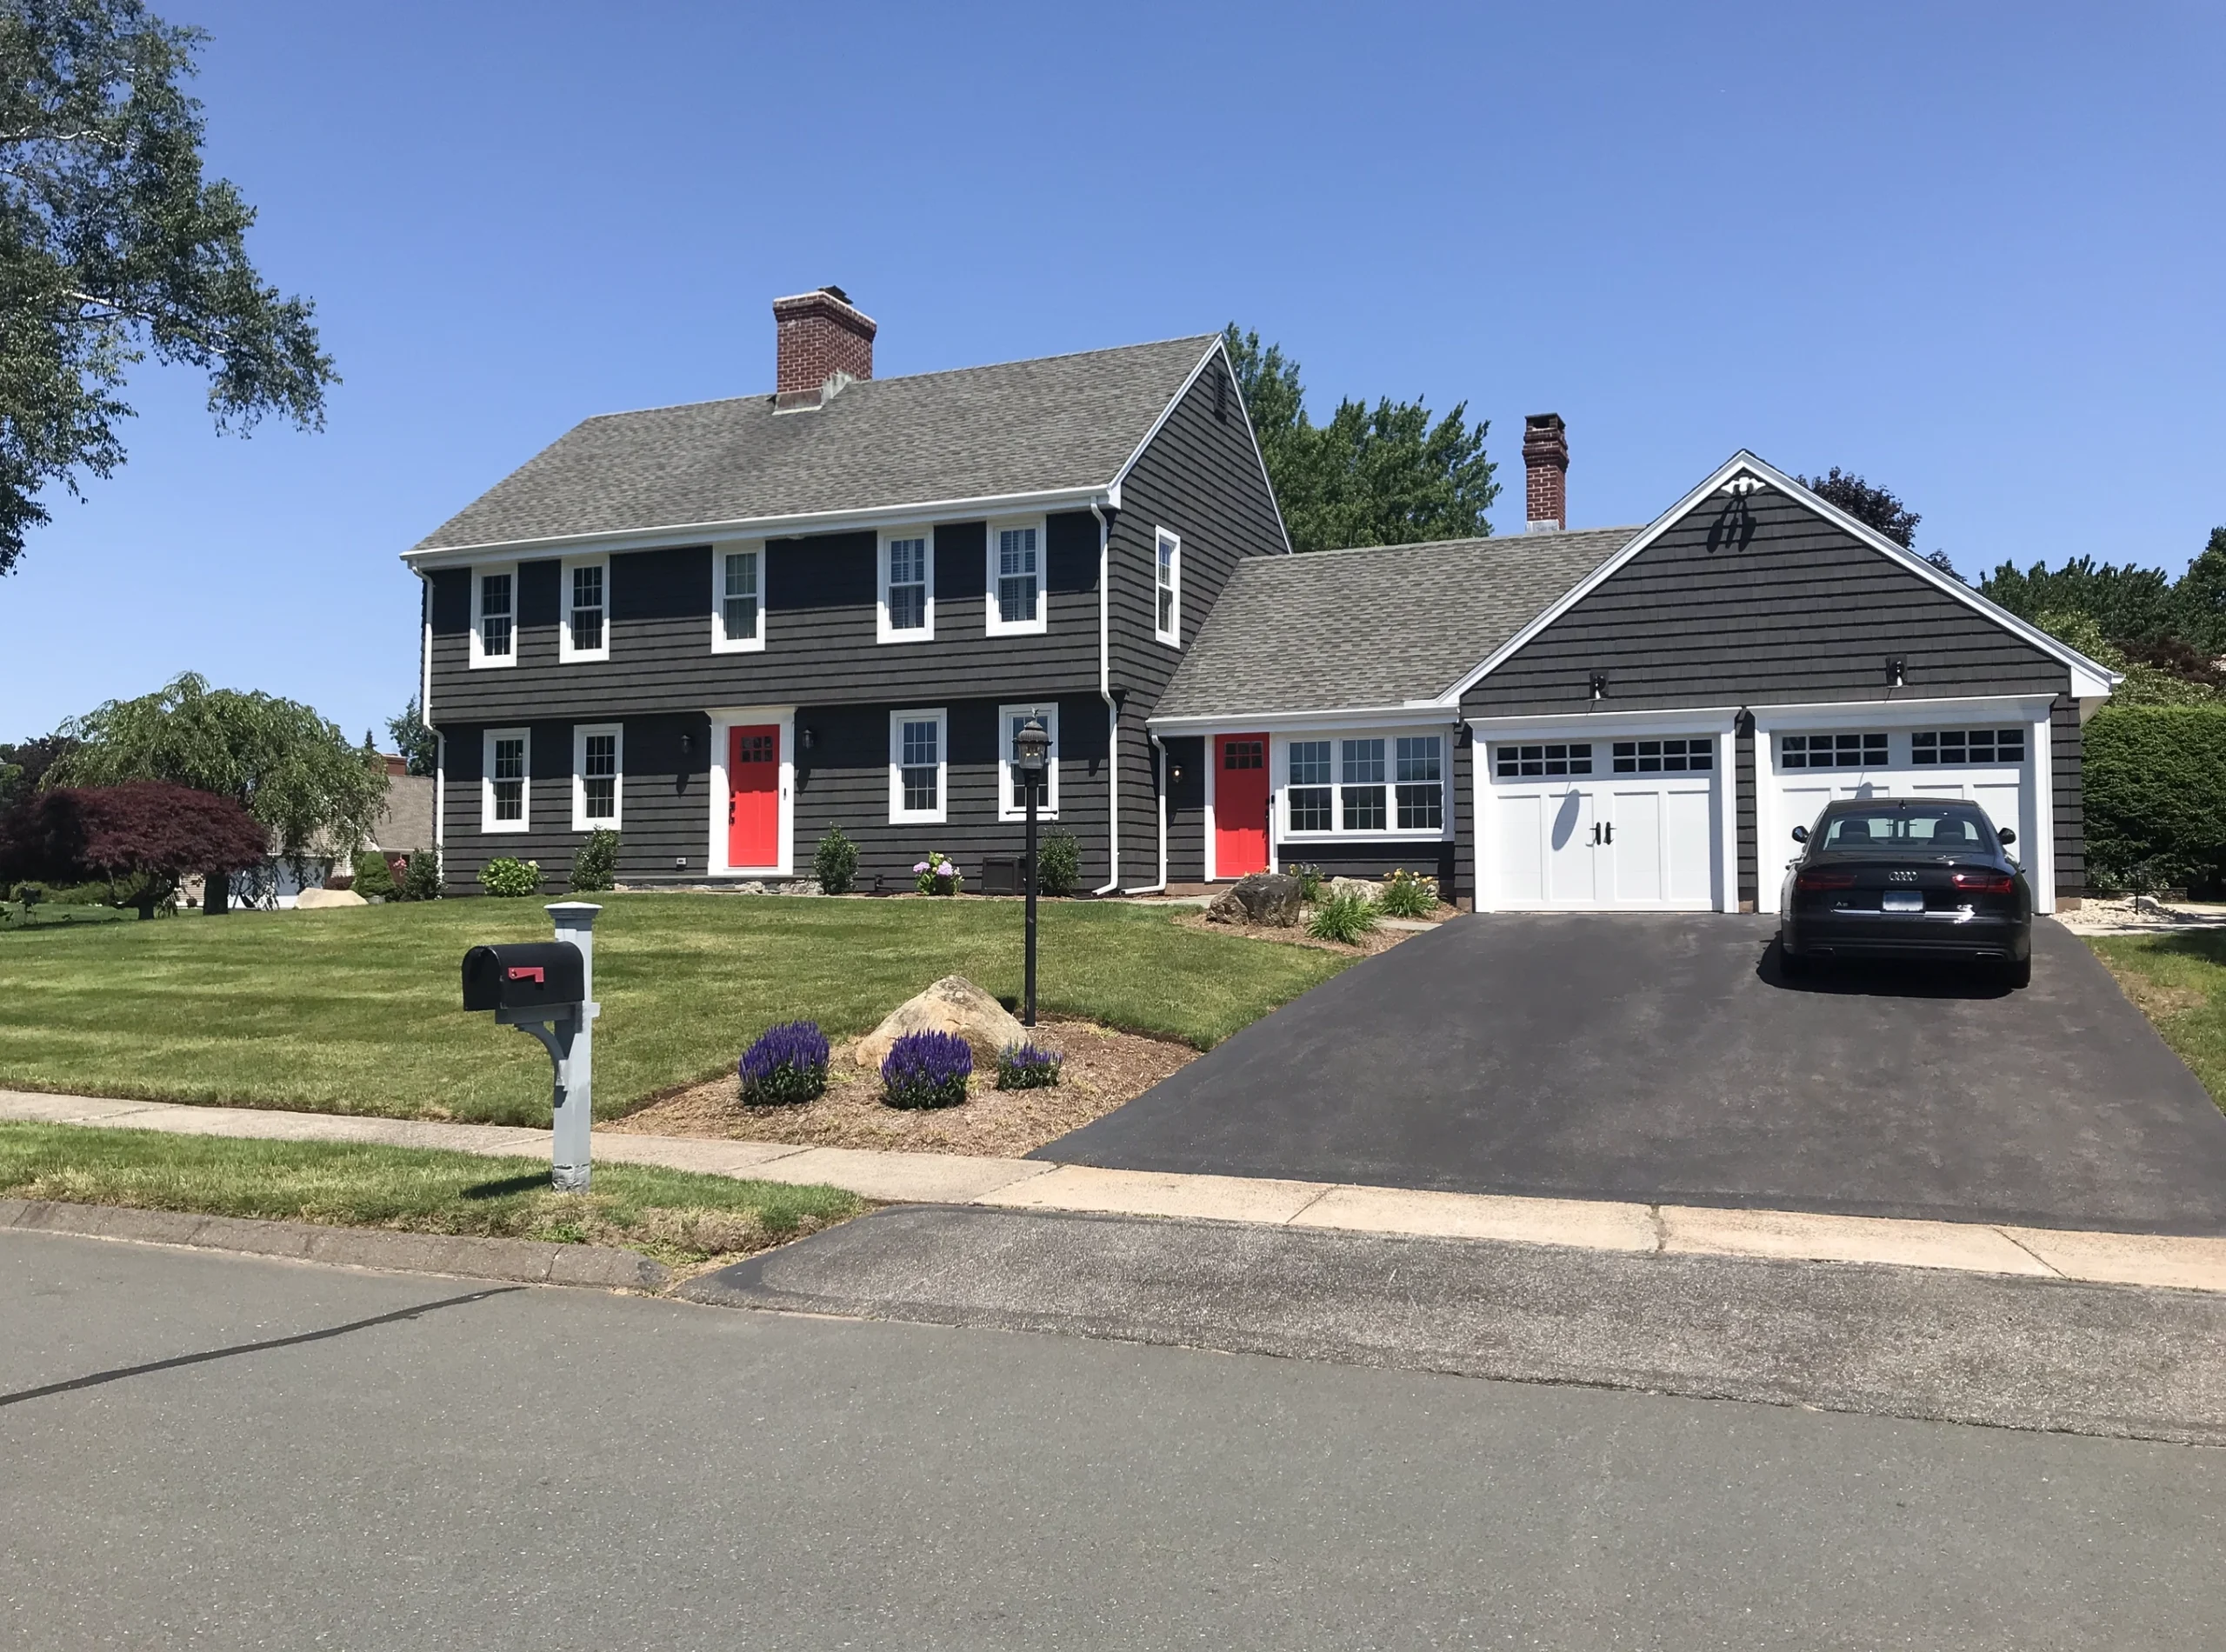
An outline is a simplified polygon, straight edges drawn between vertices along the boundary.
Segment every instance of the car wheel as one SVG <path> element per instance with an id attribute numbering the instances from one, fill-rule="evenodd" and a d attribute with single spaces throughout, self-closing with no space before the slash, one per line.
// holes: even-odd
<path id="1" fill-rule="evenodd" d="M 2013 989 L 2022 989 L 2029 986 L 2031 978 L 2031 961 L 2029 956 L 2024 959 L 2013 961 L 2001 967 L 2003 976 L 2007 985 Z"/>
<path id="2" fill-rule="evenodd" d="M 1789 979 L 1808 976 L 1811 969 L 1811 961 L 1804 956 L 1788 948 L 1781 936 L 1779 944 L 1782 974 Z"/>

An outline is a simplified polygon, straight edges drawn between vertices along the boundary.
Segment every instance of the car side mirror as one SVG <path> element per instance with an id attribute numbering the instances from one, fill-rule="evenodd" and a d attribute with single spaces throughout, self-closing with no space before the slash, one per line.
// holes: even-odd
<path id="1" fill-rule="evenodd" d="M 1998 829 L 1997 836 L 2001 843 L 2006 846 L 2015 842 L 2016 836 L 2014 829 L 2005 827 Z"/>
<path id="2" fill-rule="evenodd" d="M 1792 840 L 1797 843 L 1805 844 L 1809 840 L 1809 834 L 1807 827 L 1797 825 L 1792 829 L 1791 835 Z"/>

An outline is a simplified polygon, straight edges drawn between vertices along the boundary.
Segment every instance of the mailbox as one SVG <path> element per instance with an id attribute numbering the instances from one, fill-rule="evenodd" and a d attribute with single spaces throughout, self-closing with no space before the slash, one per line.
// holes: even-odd
<path id="1" fill-rule="evenodd" d="M 565 941 L 473 947 L 464 956 L 462 970 L 463 1008 L 468 1011 L 545 1009 L 553 1014 L 583 1003 L 586 994 L 583 956 L 577 946 Z"/>

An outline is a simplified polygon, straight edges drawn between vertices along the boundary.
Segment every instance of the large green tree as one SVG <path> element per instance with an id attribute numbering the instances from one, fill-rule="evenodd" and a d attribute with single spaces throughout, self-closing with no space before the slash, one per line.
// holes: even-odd
<path id="1" fill-rule="evenodd" d="M 81 743 L 49 769 L 46 783 L 57 786 L 110 786 L 134 780 L 161 780 L 233 798 L 270 831 L 275 846 L 301 876 L 316 857 L 349 858 L 370 835 L 389 788 L 383 761 L 350 744 L 339 729 L 307 705 L 258 692 L 211 689 L 202 677 L 189 672 L 150 696 L 109 703 L 64 724 L 61 733 Z M 229 868 L 210 868 L 204 910 L 215 915 L 227 909 Z"/>
<path id="2" fill-rule="evenodd" d="M 412 695 L 403 712 L 387 720 L 386 726 L 394 743 L 396 750 L 404 757 L 408 773 L 413 776 L 431 776 L 437 773 L 438 753 L 438 736 L 424 726 L 417 697 Z"/>
<path id="3" fill-rule="evenodd" d="M 30 530 L 50 520 L 39 495 L 57 482 L 77 494 L 81 474 L 106 477 L 125 457 L 117 423 L 132 411 L 120 394 L 129 369 L 149 355 L 209 374 L 208 403 L 219 430 L 244 429 L 275 413 L 307 430 L 322 427 L 325 388 L 337 381 L 312 323 L 312 304 L 264 283 L 248 256 L 243 238 L 256 215 L 230 182 L 203 179 L 202 105 L 184 91 L 203 34 L 157 19 L 136 0 L 0 0 L 0 573 L 17 563 Z"/>
<path id="4" fill-rule="evenodd" d="M 1490 535 L 1486 513 L 1500 492 L 1485 448 L 1488 421 L 1467 423 L 1465 402 L 1437 419 L 1422 402 L 1342 400 L 1326 424 L 1315 424 L 1306 411 L 1299 365 L 1276 346 L 1230 323 L 1223 336 L 1293 546 L 1299 551 Z"/>

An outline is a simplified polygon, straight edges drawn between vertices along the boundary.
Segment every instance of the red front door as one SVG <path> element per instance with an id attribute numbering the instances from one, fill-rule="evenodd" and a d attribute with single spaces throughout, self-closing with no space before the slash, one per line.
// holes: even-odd
<path id="1" fill-rule="evenodd" d="M 1266 737 L 1263 734 L 1216 736 L 1215 842 L 1215 876 L 1225 879 L 1268 869 L 1270 789 Z"/>
<path id="2" fill-rule="evenodd" d="M 778 864 L 780 857 L 780 728 L 776 725 L 733 727 L 729 736 L 728 774 L 730 789 L 728 864 L 734 869 L 771 869 Z"/>

